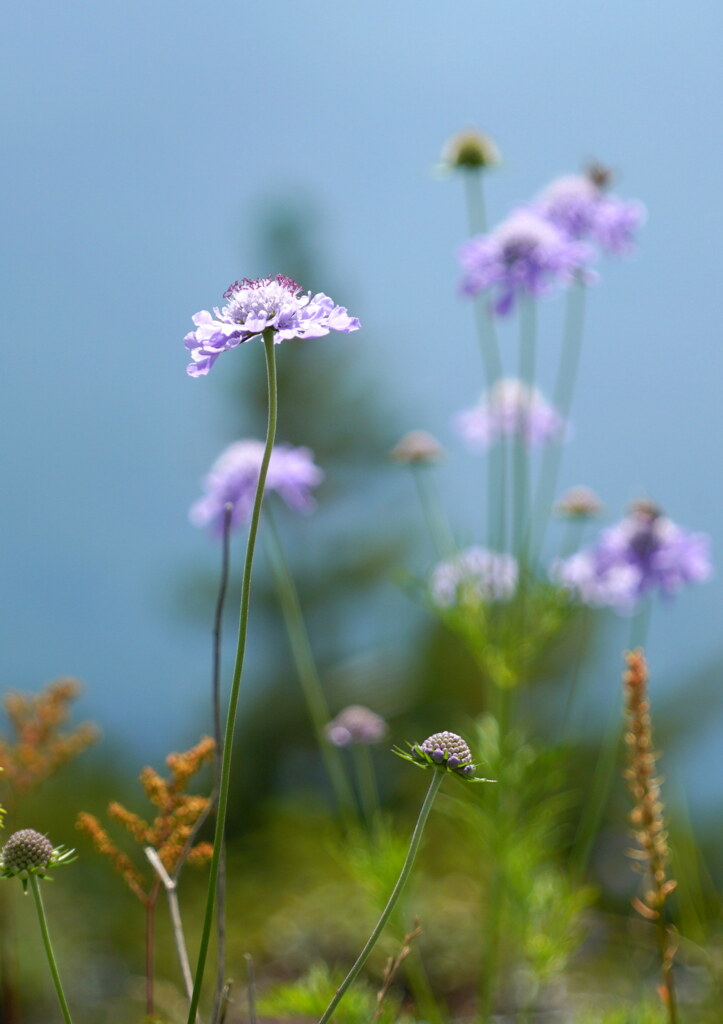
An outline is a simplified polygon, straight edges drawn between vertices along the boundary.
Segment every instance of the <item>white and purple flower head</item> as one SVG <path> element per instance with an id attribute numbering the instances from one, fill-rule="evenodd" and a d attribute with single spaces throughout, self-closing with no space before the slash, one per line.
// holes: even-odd
<path id="1" fill-rule="evenodd" d="M 353 745 L 372 745 L 381 742 L 389 730 L 386 721 L 379 715 L 362 705 L 350 705 L 345 708 L 331 721 L 325 726 L 325 733 L 328 740 L 334 745 L 341 748 Z"/>
<path id="2" fill-rule="evenodd" d="M 430 593 L 435 604 L 441 608 L 449 608 L 459 604 L 476 604 L 508 600 L 512 596 L 517 586 L 518 568 L 516 560 L 512 555 L 495 553 L 481 546 L 473 546 L 460 552 L 453 558 L 440 562 L 433 571 L 429 583 Z"/>
<path id="3" fill-rule="evenodd" d="M 564 437 L 565 422 L 555 408 L 545 399 L 537 388 L 532 387 L 517 379 L 501 379 L 482 398 L 477 405 L 458 414 L 454 421 L 457 432 L 473 449 L 485 450 L 503 438 L 516 437 L 522 439 L 530 447 L 539 446 Z"/>
<path id="4" fill-rule="evenodd" d="M 645 220 L 645 208 L 637 201 L 624 200 L 604 190 L 609 176 L 595 167 L 587 174 L 562 176 L 547 186 L 534 202 L 533 207 L 537 212 L 573 239 L 592 241 L 609 253 L 620 254 L 630 251 L 634 247 L 635 233 Z"/>
<path id="5" fill-rule="evenodd" d="M 318 338 L 333 330 L 347 333 L 360 328 L 359 319 L 349 316 L 346 309 L 337 305 L 325 294 L 302 293 L 301 287 L 288 277 L 277 275 L 273 277 L 238 281 L 231 285 L 224 294 L 227 304 L 220 308 L 214 306 L 213 315 L 205 309 L 191 317 L 197 328 L 185 336 L 184 342 L 191 355 L 192 362 L 187 367 L 188 375 L 196 377 L 206 375 L 220 354 L 272 329 L 275 343 L 292 338 Z"/>
<path id="6" fill-rule="evenodd" d="M 190 509 L 190 518 L 194 525 L 210 527 L 215 534 L 223 533 L 225 505 L 232 504 L 231 525 L 236 526 L 247 522 L 251 514 L 264 451 L 264 444 L 254 438 L 233 443 L 220 455 L 203 481 L 205 494 Z M 323 481 L 324 473 L 314 462 L 311 449 L 281 444 L 272 448 L 265 489 L 277 491 L 289 507 L 300 512 L 309 512 L 316 506 L 311 490 Z"/>
<path id="7" fill-rule="evenodd" d="M 535 210 L 528 208 L 519 208 L 490 233 L 473 238 L 461 247 L 459 255 L 463 273 L 462 292 L 473 297 L 488 290 L 493 293 L 493 311 L 500 316 L 510 312 L 519 296 L 524 295 L 536 298 L 549 291 L 556 284 L 567 285 L 577 276 L 587 280 L 591 276 L 588 266 L 593 257 L 593 251 L 586 243 L 573 238 Z"/>
<path id="8" fill-rule="evenodd" d="M 583 603 L 595 606 L 610 606 L 623 613 L 632 613 L 645 595 L 657 591 L 666 596 L 674 594 L 686 584 L 706 581 L 712 574 L 708 536 L 701 533 L 691 533 L 664 516 L 657 507 L 646 501 L 633 503 L 628 515 L 615 525 L 603 531 L 595 544 L 553 565 L 552 575 L 554 579 L 572 591 Z"/>

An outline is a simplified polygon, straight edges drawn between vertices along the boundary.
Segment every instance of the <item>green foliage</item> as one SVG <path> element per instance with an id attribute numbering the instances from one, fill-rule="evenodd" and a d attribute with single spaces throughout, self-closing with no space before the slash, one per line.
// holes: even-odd
<path id="1" fill-rule="evenodd" d="M 304 977 L 293 983 L 279 983 L 265 993 L 258 1001 L 258 1011 L 260 1015 L 286 1019 L 301 1019 L 318 1020 L 328 1005 L 344 976 L 330 971 L 326 965 L 317 962 Z M 340 1024 L 369 1024 L 377 1007 L 377 994 L 370 985 L 358 981 L 348 992 L 333 1018 Z M 383 1001 L 378 1021 L 382 1024 L 411 1024 L 412 1018 L 400 1014 L 401 999 L 391 991 Z"/>
<path id="2" fill-rule="evenodd" d="M 448 812 L 463 818 L 476 851 L 483 880 L 483 904 L 480 927 L 484 936 L 493 926 L 492 915 L 498 914 L 499 939 L 497 953 L 501 974 L 508 977 L 521 971 L 529 977 L 534 992 L 563 972 L 581 939 L 581 913 L 593 902 L 593 889 L 575 884 L 560 865 L 560 846 L 571 798 L 565 787 L 565 753 L 553 750 L 537 750 L 514 731 L 502 742 L 495 718 L 486 715 L 478 725 L 476 748 L 498 779 L 496 786 L 472 790 L 472 799 L 448 801 Z"/>
<path id="3" fill-rule="evenodd" d="M 531 681 L 540 662 L 578 611 L 566 590 L 528 574 L 524 575 L 512 600 L 485 602 L 471 589 L 460 588 L 456 604 L 440 609 L 426 598 L 426 602 L 451 631 L 460 637 L 468 648 L 485 678 L 501 689 L 511 689 Z"/>

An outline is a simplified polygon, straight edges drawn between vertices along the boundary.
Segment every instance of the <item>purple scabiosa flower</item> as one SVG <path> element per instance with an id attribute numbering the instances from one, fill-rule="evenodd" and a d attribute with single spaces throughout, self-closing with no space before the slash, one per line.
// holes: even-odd
<path id="1" fill-rule="evenodd" d="M 473 763 L 471 750 L 465 740 L 457 734 L 447 731 L 443 731 L 432 735 L 421 743 L 408 744 L 409 752 L 397 747 L 393 748 L 394 753 L 418 767 L 426 769 L 432 768 L 455 774 L 469 781 L 480 782 L 489 782 L 493 780 L 473 776 L 477 766 Z"/>
<path id="2" fill-rule="evenodd" d="M 658 591 L 665 596 L 674 594 L 685 584 L 706 581 L 712 574 L 708 535 L 686 531 L 662 514 L 657 507 L 648 502 L 641 501 L 633 504 L 628 515 L 612 527 L 602 532 L 595 544 L 555 564 L 552 571 L 553 579 L 569 588 L 583 603 L 595 606 L 610 606 L 623 613 L 631 613 L 646 594 Z"/>
<path id="3" fill-rule="evenodd" d="M 220 455 L 203 481 L 205 495 L 194 504 L 190 511 L 190 519 L 195 525 L 210 526 L 213 532 L 220 534 L 223 529 L 225 505 L 232 504 L 231 524 L 235 526 L 246 522 L 251 514 L 265 446 L 259 440 L 250 439 L 234 442 Z M 272 449 L 266 481 L 266 490 L 276 490 L 290 508 L 302 512 L 310 512 L 316 505 L 310 490 L 322 482 L 325 473 L 313 462 L 313 454 L 308 448 L 279 444 Z"/>
<path id="4" fill-rule="evenodd" d="M 588 174 L 564 176 L 552 182 L 538 197 L 533 206 L 535 210 L 573 239 L 592 241 L 609 253 L 620 254 L 632 250 L 636 231 L 645 220 L 645 209 L 641 203 L 622 199 L 605 191 L 606 176 L 593 168 Z"/>
<path id="5" fill-rule="evenodd" d="M 501 379 L 487 392 L 476 406 L 457 415 L 454 422 L 458 433 L 473 449 L 487 449 L 502 438 L 515 437 L 522 438 L 529 447 L 538 446 L 561 438 L 564 434 L 564 420 L 553 406 L 547 402 L 538 389 L 529 386 L 519 379 Z"/>
<path id="6" fill-rule="evenodd" d="M 360 327 L 359 319 L 349 316 L 345 308 L 335 305 L 329 297 L 322 293 L 311 296 L 311 291 L 303 295 L 301 287 L 288 277 L 277 275 L 271 278 L 244 279 L 231 285 L 224 294 L 227 304 L 220 308 L 214 306 L 213 315 L 205 309 L 191 317 L 197 328 L 185 336 L 184 342 L 191 355 L 192 362 L 187 367 L 188 375 L 196 377 L 206 375 L 221 353 L 262 334 L 267 329 L 273 330 L 275 343 L 292 338 L 316 338 L 327 334 L 332 330 L 348 333 Z"/>
<path id="7" fill-rule="evenodd" d="M 482 602 L 491 602 L 507 600 L 514 594 L 518 577 L 518 568 L 516 560 L 512 555 L 496 553 L 479 546 L 474 546 L 460 552 L 453 558 L 440 562 L 433 571 L 429 584 L 432 599 L 439 608 L 447 608 L 459 603 L 476 605 Z"/>
<path id="8" fill-rule="evenodd" d="M 350 705 L 342 710 L 325 728 L 326 737 L 334 746 L 343 747 L 357 744 L 364 745 L 372 745 L 381 742 L 387 732 L 387 723 L 383 718 L 366 707 L 359 705 Z"/>
<path id="9" fill-rule="evenodd" d="M 493 294 L 493 311 L 500 316 L 509 313 L 520 295 L 527 295 L 535 298 L 547 292 L 556 284 L 568 284 L 576 275 L 588 280 L 591 276 L 587 266 L 593 256 L 593 250 L 585 243 L 574 239 L 533 209 L 519 208 L 490 233 L 473 238 L 461 247 L 459 255 L 463 273 L 462 292 L 471 297 L 490 290 Z"/>

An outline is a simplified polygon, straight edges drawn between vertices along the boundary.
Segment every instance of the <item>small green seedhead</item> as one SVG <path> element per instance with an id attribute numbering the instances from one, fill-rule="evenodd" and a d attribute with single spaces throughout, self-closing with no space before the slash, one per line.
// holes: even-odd
<path id="1" fill-rule="evenodd" d="M 476 769 L 469 746 L 459 735 L 448 731 L 432 734 L 422 743 L 408 745 L 411 749 L 409 753 L 398 748 L 393 749 L 395 753 L 419 767 L 426 768 L 436 768 L 451 772 L 470 781 L 493 781 L 473 776 Z"/>
<path id="2" fill-rule="evenodd" d="M 0 853 L 0 878 L 19 877 L 26 892 L 29 875 L 36 875 L 42 879 L 47 878 L 46 869 L 75 859 L 74 850 L 67 850 L 62 847 L 55 848 L 47 837 L 31 829 L 23 829 L 11 835 Z"/>
<path id="3" fill-rule="evenodd" d="M 459 169 L 476 171 L 483 170 L 496 165 L 500 162 L 500 154 L 494 142 L 490 137 L 475 129 L 470 129 L 461 132 L 450 138 L 445 145 L 442 155 L 443 165 L 451 170 Z"/>

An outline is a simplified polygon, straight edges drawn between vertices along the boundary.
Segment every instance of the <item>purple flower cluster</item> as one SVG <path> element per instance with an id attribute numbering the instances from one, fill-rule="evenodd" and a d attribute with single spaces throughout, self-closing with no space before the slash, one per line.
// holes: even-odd
<path id="1" fill-rule="evenodd" d="M 479 546 L 474 546 L 460 552 L 453 558 L 440 562 L 433 571 L 429 584 L 431 596 L 438 607 L 447 608 L 458 604 L 475 604 L 507 600 L 514 594 L 518 577 L 518 567 L 515 558 L 508 554 L 499 554 Z"/>
<path id="2" fill-rule="evenodd" d="M 555 564 L 552 573 L 554 579 L 571 590 L 582 602 L 594 606 L 610 606 L 623 613 L 631 613 L 646 594 L 657 591 L 664 595 L 672 595 L 687 583 L 703 582 L 710 577 L 712 570 L 709 554 L 709 538 L 705 534 L 689 532 L 662 515 L 659 509 L 647 502 L 633 504 L 629 514 L 614 526 L 602 532 L 595 544 Z"/>
<path id="3" fill-rule="evenodd" d="M 303 294 L 300 286 L 286 276 L 278 275 L 271 278 L 245 279 L 230 286 L 224 294 L 227 304 L 220 308 L 214 306 L 213 315 L 204 309 L 191 317 L 197 328 L 185 336 L 184 342 L 191 355 L 192 362 L 187 367 L 188 375 L 196 377 L 206 375 L 220 354 L 260 335 L 268 329 L 273 330 L 275 343 L 292 338 L 316 338 L 327 334 L 332 330 L 348 333 L 359 328 L 359 320 L 349 316 L 346 309 L 337 305 L 325 294 Z"/>
<path id="4" fill-rule="evenodd" d="M 539 446 L 564 437 L 565 421 L 551 404 L 547 402 L 538 389 L 529 386 L 519 379 L 501 379 L 487 392 L 476 406 L 457 415 L 454 422 L 458 433 L 473 449 L 482 450 L 488 448 L 501 439 L 512 437 L 522 438 L 529 447 Z"/>
<path id="5" fill-rule="evenodd" d="M 210 526 L 214 533 L 221 534 L 223 530 L 224 510 L 227 503 L 232 505 L 231 524 L 235 526 L 247 522 L 250 517 L 264 452 L 264 443 L 250 438 L 233 443 L 220 455 L 203 481 L 205 495 L 190 508 L 190 519 L 195 525 Z M 313 462 L 313 453 L 307 448 L 281 444 L 273 447 L 266 480 L 266 490 L 276 490 L 290 508 L 306 513 L 316 506 L 310 490 L 323 481 L 323 471 Z"/>
<path id="6" fill-rule="evenodd" d="M 587 244 L 572 237 L 532 208 L 519 208 L 489 234 L 473 238 L 462 246 L 459 253 L 463 273 L 462 291 L 471 297 L 487 291 L 493 292 L 493 311 L 500 316 L 511 312 L 518 296 L 525 295 L 536 298 L 547 292 L 556 284 L 567 284 L 578 275 L 586 279 L 591 275 L 587 267 L 593 256 L 593 251 Z"/>
<path id="7" fill-rule="evenodd" d="M 633 247 L 635 233 L 645 220 L 645 210 L 642 204 L 636 201 L 627 201 L 606 192 L 602 184 L 592 174 L 564 176 L 553 181 L 539 196 L 533 206 L 541 215 L 574 239 L 591 241 L 607 252 L 617 254 L 628 252 Z"/>
<path id="8" fill-rule="evenodd" d="M 473 238 L 460 248 L 463 293 L 474 296 L 484 292 L 492 293 L 492 311 L 500 316 L 510 313 L 521 294 L 536 298 L 557 286 L 565 286 L 576 278 L 585 282 L 595 279 L 589 265 L 595 256 L 595 245 L 607 253 L 619 254 L 629 251 L 633 246 L 635 233 L 645 219 L 645 209 L 639 202 L 624 200 L 606 191 L 610 173 L 601 168 L 592 168 L 587 174 L 564 176 L 554 181 L 532 202 L 518 208 L 491 233 Z"/>
<path id="9" fill-rule="evenodd" d="M 359 705 L 350 705 L 342 710 L 325 728 L 326 738 L 334 745 L 338 747 L 345 747 L 356 744 L 371 745 L 379 743 L 385 736 L 387 732 L 387 723 L 383 718 L 366 707 Z"/>

